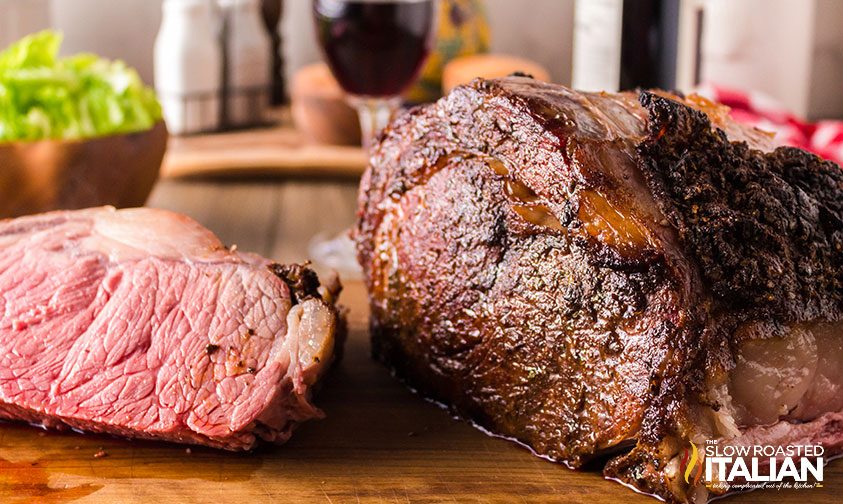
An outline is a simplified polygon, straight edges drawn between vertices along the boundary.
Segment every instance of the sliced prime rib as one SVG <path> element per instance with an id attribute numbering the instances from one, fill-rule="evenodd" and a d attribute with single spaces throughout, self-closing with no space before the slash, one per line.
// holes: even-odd
<path id="1" fill-rule="evenodd" d="M 185 216 L 162 210 L 146 209 L 117 210 L 105 208 L 49 213 L 0 222 L 0 419 L 24 421 L 45 426 L 211 446 L 233 450 L 253 448 L 259 441 L 285 442 L 297 424 L 323 415 L 310 401 L 312 387 L 331 362 L 341 322 L 332 300 L 340 290 L 338 282 L 321 289 L 314 273 L 302 266 L 280 266 L 261 257 L 227 249 L 211 232 Z"/>
<path id="2" fill-rule="evenodd" d="M 583 93 L 526 78 L 513 77 L 497 80 L 476 80 L 431 105 L 415 108 L 396 119 L 383 133 L 361 185 L 356 242 L 370 296 L 373 353 L 413 387 L 494 432 L 525 442 L 537 453 L 577 468 L 593 460 L 607 460 L 603 474 L 670 501 L 703 501 L 710 495 L 703 483 L 685 482 L 680 470 L 680 455 L 690 442 L 821 444 L 827 458 L 843 452 L 843 176 L 839 167 L 795 148 L 774 148 L 768 135 L 733 123 L 723 108 L 699 98 L 654 93 Z"/>

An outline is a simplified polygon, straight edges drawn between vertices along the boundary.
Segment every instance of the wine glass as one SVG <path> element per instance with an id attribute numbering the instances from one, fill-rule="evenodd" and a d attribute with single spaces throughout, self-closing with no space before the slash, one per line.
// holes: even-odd
<path id="1" fill-rule="evenodd" d="M 431 49 L 437 22 L 438 0 L 313 0 L 313 12 L 318 39 L 328 65 L 340 85 L 348 95 L 350 103 L 358 110 L 364 147 L 369 148 L 377 135 L 386 125 L 401 102 L 400 96 L 415 80 Z"/>

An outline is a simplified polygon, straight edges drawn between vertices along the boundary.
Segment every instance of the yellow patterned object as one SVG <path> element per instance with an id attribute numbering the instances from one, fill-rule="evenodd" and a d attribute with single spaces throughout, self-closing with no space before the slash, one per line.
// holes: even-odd
<path id="1" fill-rule="evenodd" d="M 442 71 L 447 62 L 457 57 L 488 52 L 490 44 L 490 30 L 484 0 L 440 0 L 439 24 L 436 44 L 420 74 L 419 79 L 404 96 L 410 102 L 418 103 L 436 100 L 442 93 Z"/>

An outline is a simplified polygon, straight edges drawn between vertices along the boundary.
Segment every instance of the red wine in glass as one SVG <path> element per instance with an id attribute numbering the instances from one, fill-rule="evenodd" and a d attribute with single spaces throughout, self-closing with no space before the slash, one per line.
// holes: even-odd
<path id="1" fill-rule="evenodd" d="M 365 145 L 369 145 L 374 135 L 382 128 L 400 102 L 398 96 L 414 82 L 431 49 L 436 23 L 438 5 L 436 0 L 313 0 L 313 11 L 318 39 L 330 69 L 359 112 Z"/>

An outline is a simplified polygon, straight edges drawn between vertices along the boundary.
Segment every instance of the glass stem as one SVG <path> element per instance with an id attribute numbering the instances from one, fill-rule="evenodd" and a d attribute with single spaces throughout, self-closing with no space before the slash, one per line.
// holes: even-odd
<path id="1" fill-rule="evenodd" d="M 361 127 L 362 143 L 364 149 L 369 150 L 376 140 L 378 135 L 386 126 L 392 117 L 394 112 L 399 108 L 401 101 L 400 97 L 379 98 L 365 97 L 350 97 L 351 104 L 357 109 Z"/>

